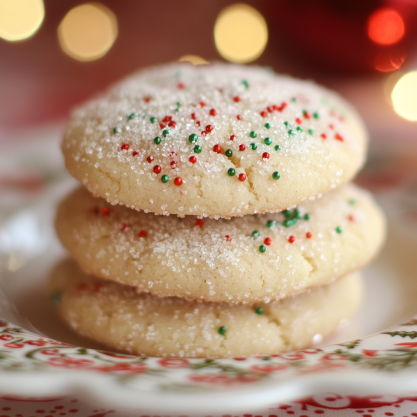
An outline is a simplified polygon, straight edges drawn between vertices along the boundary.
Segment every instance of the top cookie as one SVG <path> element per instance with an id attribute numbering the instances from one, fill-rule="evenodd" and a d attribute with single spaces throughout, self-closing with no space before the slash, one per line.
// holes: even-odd
<path id="1" fill-rule="evenodd" d="M 339 186 L 352 178 L 364 162 L 367 144 L 367 136 L 362 122 L 353 108 L 336 94 L 312 83 L 277 75 L 268 69 L 217 63 L 206 66 L 195 66 L 177 63 L 151 68 L 137 73 L 116 85 L 103 95 L 75 110 L 68 124 L 62 145 L 67 167 L 72 175 L 81 181 L 94 195 L 99 196 L 114 204 L 120 203 L 132 208 L 162 214 L 192 215 L 215 217 L 228 217 L 276 211 L 290 208 Z"/>

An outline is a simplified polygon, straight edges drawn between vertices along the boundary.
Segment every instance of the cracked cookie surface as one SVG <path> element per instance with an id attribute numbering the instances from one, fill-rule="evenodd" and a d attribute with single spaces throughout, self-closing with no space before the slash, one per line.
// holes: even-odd
<path id="1" fill-rule="evenodd" d="M 68 124 L 62 146 L 68 170 L 94 194 L 113 204 L 121 203 L 131 208 L 162 214 L 193 215 L 218 218 L 284 210 L 314 198 L 349 181 L 363 164 L 366 155 L 367 135 L 362 122 L 355 110 L 338 95 L 313 83 L 277 75 L 263 68 L 216 63 L 208 66 L 194 66 L 186 64 L 170 64 L 144 70 L 127 78 L 102 95 L 75 110 Z"/>
<path id="2" fill-rule="evenodd" d="M 194 216 L 162 216 L 134 211 L 120 205 L 113 206 L 99 198 L 95 198 L 83 188 L 76 190 L 63 201 L 58 209 L 56 228 L 59 238 L 82 268 L 96 276 L 129 285 L 158 296 L 174 296 L 204 301 L 245 303 L 266 302 L 287 297 L 329 282 L 363 266 L 374 256 L 384 239 L 385 227 L 383 215 L 369 194 L 354 185 L 348 184 L 296 209 L 273 214 L 255 215 L 229 219 L 199 219 Z"/>
<path id="3" fill-rule="evenodd" d="M 304 348 L 335 330 L 341 321 L 350 317 L 360 301 L 362 290 L 362 284 L 358 273 L 354 273 L 338 280 L 331 284 L 288 299 L 267 304 L 245 305 L 188 301 L 174 297 L 162 298 L 140 293 L 134 288 L 98 279 L 86 274 L 72 261 L 65 261 L 56 268 L 50 283 L 49 291 L 60 314 L 73 329 L 82 334 L 116 349 L 135 354 L 169 357 L 239 357 L 255 355 L 269 355 L 291 350 Z"/>

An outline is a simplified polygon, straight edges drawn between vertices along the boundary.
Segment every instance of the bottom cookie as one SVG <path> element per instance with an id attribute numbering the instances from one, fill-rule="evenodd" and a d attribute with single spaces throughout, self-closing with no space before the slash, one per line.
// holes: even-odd
<path id="1" fill-rule="evenodd" d="M 79 333 L 105 344 L 112 348 L 135 354 L 165 357 L 205 357 L 216 358 L 274 354 L 310 346 L 317 334 L 323 337 L 334 331 L 342 320 L 348 318 L 358 305 L 361 297 L 362 287 L 359 273 L 354 273 L 337 280 L 330 284 L 290 298 L 267 304 L 250 305 L 189 301 L 174 297 L 161 298 L 147 294 L 140 294 L 134 288 L 96 278 L 83 272 L 73 260 L 66 260 L 58 265 L 52 275 L 49 288 L 51 297 L 64 320 Z"/>

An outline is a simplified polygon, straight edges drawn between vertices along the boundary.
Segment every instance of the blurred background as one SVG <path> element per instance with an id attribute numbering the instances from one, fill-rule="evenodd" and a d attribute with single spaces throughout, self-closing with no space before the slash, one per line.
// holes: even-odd
<path id="1" fill-rule="evenodd" d="M 373 140 L 384 146 L 396 148 L 403 146 L 417 150 L 417 0 L 305 0 L 247 1 L 243 3 L 221 0 L 151 0 L 104 0 L 97 2 L 66 0 L 0 0 L 0 146 L 4 146 L 22 136 L 18 132 L 65 119 L 72 107 L 116 80 L 139 68 L 169 61 L 184 60 L 199 64 L 215 60 L 270 66 L 278 72 L 314 80 L 338 91 L 356 106 L 365 119 Z"/>

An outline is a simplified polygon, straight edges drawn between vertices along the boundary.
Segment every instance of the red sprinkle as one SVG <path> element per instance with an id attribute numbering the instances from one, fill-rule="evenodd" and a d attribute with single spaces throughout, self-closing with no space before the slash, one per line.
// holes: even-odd
<path id="1" fill-rule="evenodd" d="M 146 237 L 147 235 L 147 231 L 143 230 L 141 230 L 138 234 L 139 237 Z"/>
<path id="2" fill-rule="evenodd" d="M 232 140 L 232 141 L 236 138 L 236 134 L 235 136 L 234 134 L 230 136 L 230 140 Z"/>
<path id="3" fill-rule="evenodd" d="M 183 182 L 182 178 L 178 177 L 174 179 L 174 183 L 176 186 L 180 186 Z"/>
<path id="4" fill-rule="evenodd" d="M 166 127 L 165 124 L 161 123 L 159 125 L 160 129 L 164 129 Z"/>
<path id="5" fill-rule="evenodd" d="M 182 83 L 178 83 L 177 87 L 180 89 L 184 89 L 185 87 L 186 86 Z"/>
<path id="6" fill-rule="evenodd" d="M 121 227 L 121 231 L 123 231 L 128 227 L 127 223 L 122 223 Z"/>
<path id="7" fill-rule="evenodd" d="M 302 122 L 303 121 L 299 118 L 296 118 L 296 123 L 301 124 Z"/>
<path id="8" fill-rule="evenodd" d="M 191 119 L 196 120 L 196 114 L 194 113 L 191 114 Z"/>
<path id="9" fill-rule="evenodd" d="M 242 120 L 242 116 L 240 115 L 235 116 L 237 117 L 237 120 Z"/>
<path id="10" fill-rule="evenodd" d="M 133 151 L 132 154 L 133 157 L 138 155 L 139 153 L 137 151 Z"/>
<path id="11" fill-rule="evenodd" d="M 271 113 L 274 111 L 274 107 L 272 106 L 268 106 L 267 109 L 268 112 Z"/>
<path id="12" fill-rule="evenodd" d="M 201 131 L 201 134 L 204 138 L 207 134 L 207 132 L 205 131 Z"/>
<path id="13" fill-rule="evenodd" d="M 169 122 L 168 126 L 172 128 L 175 128 L 176 126 L 176 122 L 174 121 L 170 121 L 172 122 Z"/>
<path id="14" fill-rule="evenodd" d="M 329 124 L 329 128 L 333 130 L 334 129 L 334 125 L 333 124 Z"/>
<path id="15" fill-rule="evenodd" d="M 195 164 L 197 161 L 197 157 L 195 156 L 191 156 L 189 159 L 189 161 L 193 164 Z"/>
<path id="16" fill-rule="evenodd" d="M 344 140 L 342 136 L 338 133 L 335 135 L 335 139 L 341 141 L 343 141 Z"/>
<path id="17" fill-rule="evenodd" d="M 323 139 L 327 139 L 327 135 L 323 133 L 322 132 L 321 136 Z"/>
<path id="18" fill-rule="evenodd" d="M 280 108 L 279 106 L 277 110 L 280 112 L 281 112 L 286 108 L 287 104 L 288 103 L 283 102 L 283 104 L 282 102 Z"/>
<path id="19" fill-rule="evenodd" d="M 306 234 L 306 238 L 310 239 L 312 237 L 312 233 L 311 232 L 307 232 Z"/>
<path id="20" fill-rule="evenodd" d="M 262 155 L 262 158 L 265 159 L 269 159 L 270 158 L 270 154 L 268 152 L 264 152 Z"/>
<path id="21" fill-rule="evenodd" d="M 238 177 L 239 180 L 243 182 L 244 181 L 245 181 L 247 177 L 246 176 L 244 173 L 240 173 Z"/>
<path id="22" fill-rule="evenodd" d="M 196 226 L 201 227 L 203 227 L 204 223 L 202 219 L 197 219 L 196 222 Z"/>
<path id="23" fill-rule="evenodd" d="M 239 151 L 244 151 L 246 148 L 247 147 L 243 144 L 242 144 L 240 145 L 239 146 Z"/>
<path id="24" fill-rule="evenodd" d="M 234 102 L 239 102 L 240 101 L 240 97 L 238 96 L 234 96 L 236 97 L 233 97 Z"/>
<path id="25" fill-rule="evenodd" d="M 226 235 L 225 238 L 226 241 L 229 242 L 232 240 L 230 235 Z"/>
<path id="26" fill-rule="evenodd" d="M 211 125 L 207 125 L 205 129 L 206 129 L 207 132 L 209 132 L 213 131 L 214 127 Z"/>
<path id="27" fill-rule="evenodd" d="M 159 165 L 155 165 L 153 169 L 154 173 L 159 174 L 161 171 L 161 166 Z"/>
<path id="28" fill-rule="evenodd" d="M 178 156 L 176 152 L 172 151 L 170 153 L 170 157 L 173 158 L 177 158 L 177 156 Z"/>
<path id="29" fill-rule="evenodd" d="M 266 117 L 268 114 L 266 111 L 262 111 L 260 114 L 262 117 Z"/>
<path id="30" fill-rule="evenodd" d="M 267 245 L 271 245 L 272 241 L 273 240 L 269 237 L 267 237 L 266 239 L 265 237 L 264 243 Z"/>
<path id="31" fill-rule="evenodd" d="M 201 125 L 201 122 L 200 121 L 196 121 L 196 125 L 199 126 Z"/>
<path id="32" fill-rule="evenodd" d="M 176 162 L 174 161 L 173 160 L 170 164 L 172 169 L 175 169 L 176 167 Z"/>
<path id="33" fill-rule="evenodd" d="M 353 215 L 349 215 L 348 218 L 350 222 L 351 220 L 351 222 L 355 221 L 355 217 Z"/>
<path id="34" fill-rule="evenodd" d="M 147 158 L 147 162 L 150 163 L 155 159 L 151 156 L 150 156 L 148 157 Z"/>
<path id="35" fill-rule="evenodd" d="M 172 121 L 172 116 L 165 116 L 163 120 L 161 121 L 165 123 Z"/>
<path id="36" fill-rule="evenodd" d="M 215 109 L 211 109 L 209 112 L 210 115 L 213 116 L 217 115 L 217 111 Z"/>
<path id="37" fill-rule="evenodd" d="M 309 119 L 310 119 L 310 114 L 307 112 L 304 113 L 304 118 Z"/>
<path id="38" fill-rule="evenodd" d="M 122 144 L 121 149 L 124 150 L 128 150 L 129 149 L 129 145 L 127 144 Z"/>
<path id="39" fill-rule="evenodd" d="M 111 213 L 110 212 L 109 208 L 105 207 L 104 206 L 101 210 L 101 215 L 103 216 L 107 216 Z"/>
<path id="40" fill-rule="evenodd" d="M 288 238 L 288 242 L 293 243 L 294 243 L 296 239 L 295 238 L 293 235 L 290 235 Z"/>
<path id="41" fill-rule="evenodd" d="M 152 98 L 149 96 L 148 96 L 144 98 L 144 100 L 147 104 L 150 100 Z"/>
<path id="42" fill-rule="evenodd" d="M 199 103 L 201 107 L 204 107 L 205 105 L 205 103 L 201 101 L 200 103 Z"/>
<path id="43" fill-rule="evenodd" d="M 219 153 L 220 153 L 222 148 L 221 149 L 221 145 L 217 144 L 215 146 L 214 144 L 213 150 L 214 152 Z"/>

